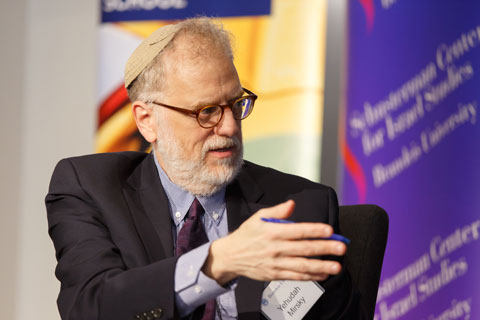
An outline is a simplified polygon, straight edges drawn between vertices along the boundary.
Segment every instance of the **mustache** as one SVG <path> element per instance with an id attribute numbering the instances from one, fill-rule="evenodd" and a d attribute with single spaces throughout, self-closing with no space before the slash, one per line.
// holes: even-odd
<path id="1" fill-rule="evenodd" d="M 237 149 L 240 147 L 241 143 L 240 139 L 236 136 L 230 137 L 213 136 L 207 140 L 204 144 L 202 149 L 202 153 L 205 154 L 209 151 L 217 149 L 229 148 L 233 148 Z"/>

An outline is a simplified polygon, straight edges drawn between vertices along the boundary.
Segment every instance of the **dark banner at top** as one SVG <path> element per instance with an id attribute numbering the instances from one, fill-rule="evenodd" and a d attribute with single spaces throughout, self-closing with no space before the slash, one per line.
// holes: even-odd
<path id="1" fill-rule="evenodd" d="M 101 0 L 101 19 L 102 23 L 109 22 L 147 20 L 176 20 L 201 15 L 220 17 L 245 16 L 269 15 L 271 8 L 271 0 L 248 0 L 236 1 L 214 0 Z"/>

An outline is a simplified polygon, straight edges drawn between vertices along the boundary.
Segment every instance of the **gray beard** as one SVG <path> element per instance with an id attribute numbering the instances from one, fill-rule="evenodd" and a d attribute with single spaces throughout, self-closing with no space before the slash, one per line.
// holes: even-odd
<path id="1" fill-rule="evenodd" d="M 189 154 L 195 158 L 188 158 L 189 152 L 180 146 L 177 140 L 167 132 L 159 132 L 157 136 L 158 138 L 154 149 L 163 161 L 164 169 L 171 181 L 183 189 L 196 196 L 210 196 L 226 186 L 235 179 L 243 164 L 243 146 L 241 141 L 236 137 L 228 137 L 212 136 L 208 138 L 203 146 L 201 155 Z M 213 169 L 205 164 L 205 159 L 209 150 L 228 147 L 233 147 L 236 151 L 233 158 L 217 159 Z"/>

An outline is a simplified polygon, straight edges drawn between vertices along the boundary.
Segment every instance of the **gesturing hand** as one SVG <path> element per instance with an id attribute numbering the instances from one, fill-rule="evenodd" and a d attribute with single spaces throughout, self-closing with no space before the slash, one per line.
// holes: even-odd
<path id="1" fill-rule="evenodd" d="M 202 269 L 204 273 L 222 285 L 239 276 L 243 276 L 261 281 L 282 280 L 324 280 L 330 275 L 339 273 L 341 269 L 340 263 L 333 261 L 310 259 L 306 257 L 325 255 L 343 255 L 347 248 L 342 242 L 329 240 L 317 240 L 315 239 L 330 237 L 333 232 L 332 226 L 321 223 L 300 223 L 288 224 L 272 223 L 261 221 L 262 217 L 268 218 L 287 219 L 292 213 L 295 205 L 294 201 L 290 200 L 275 206 L 259 210 L 247 220 L 235 231 L 226 237 L 217 240 L 212 243 L 207 260 Z"/>

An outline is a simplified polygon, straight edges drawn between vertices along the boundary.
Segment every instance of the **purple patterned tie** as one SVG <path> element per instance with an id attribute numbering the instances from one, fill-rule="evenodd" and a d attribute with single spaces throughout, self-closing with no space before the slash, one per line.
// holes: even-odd
<path id="1" fill-rule="evenodd" d="M 177 239 L 175 253 L 177 257 L 209 241 L 203 226 L 201 219 L 205 211 L 199 201 L 195 198 L 189 210 L 185 221 L 178 235 Z M 215 299 L 209 301 L 204 305 L 200 306 L 194 311 L 192 319 L 195 320 L 215 320 Z"/>

